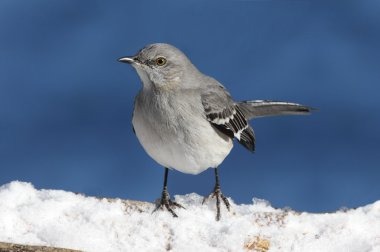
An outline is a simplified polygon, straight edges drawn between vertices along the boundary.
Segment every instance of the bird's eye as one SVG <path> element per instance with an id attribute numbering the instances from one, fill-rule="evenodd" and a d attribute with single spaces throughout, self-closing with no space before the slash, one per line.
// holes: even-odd
<path id="1" fill-rule="evenodd" d="M 158 57 L 155 61 L 158 66 L 162 66 L 166 64 L 167 60 L 166 59 L 162 57 Z"/>

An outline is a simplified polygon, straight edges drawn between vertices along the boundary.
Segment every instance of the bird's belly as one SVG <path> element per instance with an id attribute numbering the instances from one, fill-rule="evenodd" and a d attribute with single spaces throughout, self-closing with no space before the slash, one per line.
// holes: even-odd
<path id="1" fill-rule="evenodd" d="M 216 131 L 207 120 L 189 123 L 185 128 L 178 124 L 180 120 L 173 122 L 177 125 L 171 125 L 167 123 L 152 122 L 149 117 L 144 116 L 143 113 L 135 113 L 132 122 L 138 139 L 144 149 L 156 162 L 165 167 L 174 169 L 184 173 L 197 174 L 209 168 L 215 168 L 222 162 L 232 149 L 233 145 L 232 139 Z"/>

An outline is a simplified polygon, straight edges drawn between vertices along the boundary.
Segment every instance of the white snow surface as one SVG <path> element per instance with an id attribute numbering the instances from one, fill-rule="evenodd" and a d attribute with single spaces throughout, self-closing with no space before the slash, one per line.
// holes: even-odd
<path id="1" fill-rule="evenodd" d="M 152 212 L 154 205 L 149 203 L 142 203 L 137 207 L 119 200 L 112 201 L 85 196 L 59 190 L 37 190 L 29 183 L 15 181 L 0 187 L 0 242 L 4 242 L 61 247 L 89 251 L 115 252 L 122 251 L 194 251 L 201 252 L 216 251 L 260 251 L 246 245 L 257 239 L 263 239 L 269 241 L 269 251 L 324 251 L 348 251 L 353 252 L 380 251 L 380 201 L 360 208 L 322 214 L 300 213 L 287 209 L 276 209 L 270 206 L 267 201 L 254 199 L 251 205 L 236 205 L 231 201 L 231 213 L 222 205 L 222 218 L 220 222 L 215 221 L 215 200 L 210 200 L 205 205 L 201 204 L 203 198 L 196 194 L 191 194 L 175 197 L 176 201 L 187 209 L 175 209 L 180 218 L 174 218 L 166 211 Z"/>

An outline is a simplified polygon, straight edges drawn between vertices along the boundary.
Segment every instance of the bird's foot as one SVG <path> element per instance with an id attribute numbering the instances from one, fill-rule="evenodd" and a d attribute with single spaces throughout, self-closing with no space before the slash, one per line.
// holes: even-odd
<path id="1" fill-rule="evenodd" d="M 229 212 L 230 210 L 230 204 L 228 200 L 223 194 L 221 191 L 220 186 L 216 185 L 218 186 L 215 186 L 214 191 L 212 192 L 207 196 L 203 198 L 202 204 L 203 204 L 210 198 L 216 198 L 216 207 L 217 209 L 216 220 L 219 221 L 221 216 L 220 205 L 220 201 L 221 199 Z"/>
<path id="2" fill-rule="evenodd" d="M 165 208 L 171 213 L 173 217 L 178 217 L 177 215 L 172 208 L 176 208 L 175 207 L 186 209 L 183 206 L 176 202 L 171 200 L 169 194 L 165 188 L 162 193 L 161 199 L 158 203 L 157 201 L 156 208 L 152 211 L 155 212 L 159 209 L 164 210 Z"/>

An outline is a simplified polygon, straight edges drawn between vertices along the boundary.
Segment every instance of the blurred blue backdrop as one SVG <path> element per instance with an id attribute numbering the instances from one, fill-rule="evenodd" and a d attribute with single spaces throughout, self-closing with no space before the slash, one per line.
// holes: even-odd
<path id="1" fill-rule="evenodd" d="M 254 155 L 237 145 L 220 168 L 221 183 L 224 193 L 239 203 L 250 203 L 253 197 L 268 199 L 275 207 L 289 206 L 294 209 L 317 212 L 335 210 L 343 206 L 356 207 L 380 199 L 380 156 L 379 152 L 380 132 L 380 1 L 374 1 L 166 1 L 33 1 L 1 0 L 0 6 L 0 185 L 13 180 L 30 181 L 38 188 L 53 188 L 85 193 L 91 195 L 152 201 L 160 196 L 164 170 L 146 155 L 132 131 L 131 118 L 134 97 L 141 86 L 137 75 L 131 67 L 116 61 L 119 57 L 133 54 L 146 44 L 157 42 L 171 43 L 183 50 L 201 71 L 216 78 L 227 87 L 236 100 L 257 99 L 271 99 L 297 102 L 320 108 L 312 116 L 265 118 L 251 121 L 257 135 L 257 150 Z M 206 196 L 214 186 L 213 171 L 209 170 L 197 176 L 183 174 L 174 171 L 169 173 L 169 190 L 172 195 L 195 192 Z"/>

